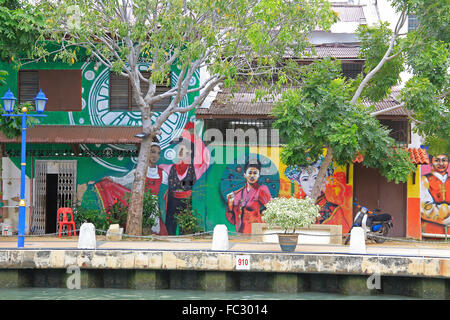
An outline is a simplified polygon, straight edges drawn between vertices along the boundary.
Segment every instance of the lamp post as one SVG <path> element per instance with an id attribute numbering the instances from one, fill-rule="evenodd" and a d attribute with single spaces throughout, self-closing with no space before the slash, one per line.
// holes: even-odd
<path id="1" fill-rule="evenodd" d="M 2 98 L 3 104 L 6 114 L 1 115 L 5 117 L 22 117 L 22 129 L 21 152 L 21 177 L 19 210 L 18 229 L 18 248 L 24 247 L 25 220 L 26 214 L 25 187 L 26 152 L 26 139 L 27 117 L 44 117 L 47 116 L 41 113 L 45 110 L 45 106 L 48 99 L 46 98 L 44 93 L 40 90 L 35 99 L 35 105 L 37 114 L 27 114 L 28 109 L 24 106 L 21 110 L 22 114 L 12 114 L 17 99 L 15 98 L 13 93 L 9 89 Z"/>

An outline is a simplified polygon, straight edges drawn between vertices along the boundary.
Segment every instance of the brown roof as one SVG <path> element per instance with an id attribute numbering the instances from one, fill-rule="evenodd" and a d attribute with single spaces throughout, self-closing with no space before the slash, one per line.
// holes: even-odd
<path id="1" fill-rule="evenodd" d="M 27 143 L 58 143 L 77 144 L 81 143 L 86 144 L 138 144 L 142 141 L 140 138 L 136 138 L 135 135 L 142 132 L 142 127 L 122 127 L 118 126 L 114 127 L 77 126 L 73 125 L 37 125 L 27 129 Z M 0 142 L 5 143 L 20 143 L 22 137 L 10 139 L 0 132 Z"/>
<path id="2" fill-rule="evenodd" d="M 255 97 L 255 89 L 242 86 L 233 96 L 229 88 L 225 89 L 218 93 L 215 99 L 211 104 L 209 108 L 197 108 L 196 113 L 197 118 L 201 119 L 216 118 L 238 118 L 242 117 L 247 118 L 271 118 L 270 113 L 273 107 L 274 102 L 281 96 L 277 95 L 274 99 L 270 99 L 266 101 L 254 101 Z M 391 96 L 382 101 L 375 103 L 376 112 L 398 104 L 395 99 L 399 92 L 399 88 L 393 87 Z M 382 116 L 406 116 L 407 114 L 403 108 L 398 108 L 379 115 Z M 364 104 L 368 106 L 374 104 L 371 102 L 364 102 Z"/>
<path id="3" fill-rule="evenodd" d="M 304 54 L 300 59 L 297 54 L 295 57 L 294 54 L 288 50 L 286 50 L 285 58 L 293 58 L 306 60 L 317 59 L 328 57 L 342 59 L 365 60 L 359 56 L 359 44 L 354 42 L 350 43 L 331 43 L 319 44 L 314 46 L 315 53 L 313 54 L 311 48 L 306 48 Z"/>
<path id="4" fill-rule="evenodd" d="M 388 98 L 385 99 L 381 101 L 375 103 L 366 101 L 363 103 L 367 106 L 374 105 L 375 107 L 375 111 L 380 111 L 398 105 L 398 103 L 396 99 L 397 97 L 400 92 L 400 88 L 398 87 L 394 87 L 391 89 L 391 93 Z M 388 111 L 378 115 L 395 116 L 406 116 L 408 115 L 405 109 L 403 108 L 399 108 Z"/>
<path id="5" fill-rule="evenodd" d="M 314 47 L 316 53 L 310 57 L 313 58 L 320 58 L 331 57 L 341 59 L 359 59 L 359 46 L 355 45 L 349 45 L 329 44 L 324 45 L 319 45 Z"/>
<path id="6" fill-rule="evenodd" d="M 362 5 L 355 5 L 344 3 L 332 3 L 332 10 L 338 13 L 338 20 L 342 22 L 363 22 L 365 21 L 365 17 Z"/>
<path id="7" fill-rule="evenodd" d="M 270 114 L 274 104 L 282 95 L 278 94 L 273 97 L 265 97 L 262 101 L 260 100 L 255 101 L 256 95 L 256 88 L 249 88 L 244 84 L 238 87 L 237 92 L 232 93 L 230 88 L 225 88 L 220 92 L 219 92 L 209 108 L 196 108 L 196 117 L 200 119 L 211 118 L 217 119 L 218 118 L 256 118 L 260 119 L 265 118 L 272 118 Z M 281 90 L 283 91 L 289 89 L 288 87 Z"/>

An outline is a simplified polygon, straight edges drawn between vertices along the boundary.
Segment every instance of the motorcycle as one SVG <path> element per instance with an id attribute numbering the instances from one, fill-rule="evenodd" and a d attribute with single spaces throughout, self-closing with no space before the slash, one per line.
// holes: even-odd
<path id="1" fill-rule="evenodd" d="M 373 239 L 377 243 L 381 243 L 385 242 L 385 238 L 388 234 L 390 229 L 393 228 L 393 219 L 391 215 L 387 213 L 379 214 L 374 213 L 380 211 L 380 209 L 376 209 L 375 212 L 371 211 L 367 208 L 357 204 L 355 199 L 354 205 L 359 209 L 354 219 L 354 222 L 345 241 L 345 245 L 347 245 L 350 239 L 350 234 L 353 227 L 362 227 L 366 235 L 367 239 Z"/>

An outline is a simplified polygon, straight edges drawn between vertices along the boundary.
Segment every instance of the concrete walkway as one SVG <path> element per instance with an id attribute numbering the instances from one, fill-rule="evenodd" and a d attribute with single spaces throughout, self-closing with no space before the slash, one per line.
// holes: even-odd
<path id="1" fill-rule="evenodd" d="M 137 250 L 160 251 L 211 251 L 211 239 L 173 238 L 162 240 L 138 240 L 106 241 L 105 236 L 97 236 L 97 249 L 104 250 Z M 388 241 L 382 244 L 376 244 L 368 241 L 366 245 L 367 255 L 388 256 L 419 257 L 437 257 L 450 259 L 450 243 L 440 243 Z M 68 250 L 73 249 L 77 249 L 78 237 L 66 237 L 62 238 L 52 237 L 39 238 L 35 237 L 25 237 L 25 250 L 53 249 L 57 250 L 64 249 Z M 248 240 L 238 239 L 230 239 L 230 252 L 255 252 L 280 253 L 281 250 L 279 245 L 275 243 L 265 243 Z M 323 244 L 299 244 L 296 249 L 296 253 L 307 254 L 351 254 L 349 246 L 332 244 L 327 245 Z M 17 237 L 0 237 L 0 249 L 17 249 Z"/>

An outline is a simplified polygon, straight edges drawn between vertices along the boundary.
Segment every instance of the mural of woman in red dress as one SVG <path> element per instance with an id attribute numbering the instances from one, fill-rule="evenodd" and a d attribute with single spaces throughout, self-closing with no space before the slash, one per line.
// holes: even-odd
<path id="1" fill-rule="evenodd" d="M 126 206 L 128 205 L 125 199 L 126 194 L 131 192 L 131 188 L 134 181 L 135 169 L 132 169 L 127 175 L 120 177 L 113 177 L 115 176 L 106 177 L 95 185 L 96 190 L 100 197 L 104 209 L 108 208 L 118 200 L 122 202 L 122 204 Z M 150 192 L 155 195 L 158 195 L 161 185 L 168 183 L 168 176 L 157 163 L 160 159 L 161 149 L 156 139 L 152 144 L 149 156 L 149 164 L 147 172 L 145 188 L 145 192 Z M 152 233 L 163 235 L 167 235 L 166 227 L 161 218 L 160 217 L 152 228 Z"/>
<path id="2" fill-rule="evenodd" d="M 320 216 L 315 223 L 322 224 L 329 224 L 342 225 L 342 232 L 347 233 L 351 226 L 351 206 L 349 210 L 350 218 L 346 215 L 343 207 L 346 199 L 351 199 L 351 187 L 345 184 L 345 173 L 340 172 L 333 175 L 334 169 L 330 167 L 327 170 L 326 177 L 329 182 L 323 188 L 320 195 L 317 199 L 316 204 L 320 206 Z M 303 198 L 311 195 L 323 157 L 316 162 L 308 166 L 288 166 L 285 171 L 285 176 L 293 182 L 299 183 L 299 192 L 293 195 L 297 198 Z"/>
<path id="3" fill-rule="evenodd" d="M 261 173 L 261 163 L 257 160 L 254 161 L 247 161 L 244 167 L 244 176 L 246 180 L 246 184 L 241 188 L 228 194 L 227 197 L 227 202 L 226 217 L 228 221 L 236 227 L 236 231 L 240 233 L 251 233 L 251 223 L 262 223 L 261 213 L 264 209 L 265 204 L 272 198 L 269 189 L 266 185 L 258 183 Z"/>

